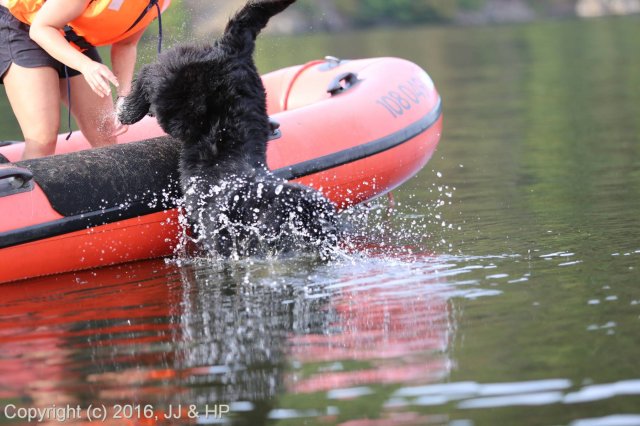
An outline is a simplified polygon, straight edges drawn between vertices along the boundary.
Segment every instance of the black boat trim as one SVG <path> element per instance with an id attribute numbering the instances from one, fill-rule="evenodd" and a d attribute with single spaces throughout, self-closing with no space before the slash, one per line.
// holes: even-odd
<path id="1" fill-rule="evenodd" d="M 154 213 L 170 210 L 172 208 L 153 208 L 144 203 L 136 203 L 123 208 L 120 206 L 64 218 L 57 220 L 23 228 L 19 230 L 0 233 L 0 249 L 41 240 L 56 237 L 75 232 L 89 229 L 95 227 Z"/>
<path id="2" fill-rule="evenodd" d="M 409 141 L 428 130 L 437 123 L 442 113 L 442 105 L 440 97 L 435 107 L 427 114 L 419 120 L 402 129 L 387 136 L 368 143 L 314 159 L 274 170 L 276 176 L 289 180 L 295 179 L 321 172 L 372 156 L 394 148 Z M 120 206 L 63 218 L 58 220 L 32 226 L 13 231 L 4 232 L 0 233 L 0 249 L 54 237 L 140 216 L 156 213 L 173 209 L 176 206 L 150 206 L 147 202 L 131 203 L 124 207 Z"/>
<path id="3" fill-rule="evenodd" d="M 436 106 L 426 115 L 419 120 L 400 130 L 377 140 L 313 159 L 274 170 L 273 173 L 277 176 L 289 180 L 295 179 L 325 171 L 375 155 L 394 148 L 409 141 L 415 137 L 425 132 L 437 123 L 442 113 L 442 105 L 441 98 L 438 98 Z"/>

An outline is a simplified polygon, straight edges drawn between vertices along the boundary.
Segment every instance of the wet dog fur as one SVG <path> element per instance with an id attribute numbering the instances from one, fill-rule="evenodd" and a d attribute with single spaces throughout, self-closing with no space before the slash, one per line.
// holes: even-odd
<path id="1" fill-rule="evenodd" d="M 334 206 L 316 190 L 277 178 L 266 168 L 266 145 L 271 132 L 266 106 L 265 90 L 253 59 L 256 37 L 272 17 L 286 8 L 296 0 L 251 0 L 229 21 L 223 35 L 212 44 L 181 45 L 162 54 L 155 63 L 144 66 L 133 81 L 132 90 L 119 108 L 118 117 L 123 124 L 134 124 L 151 111 L 166 133 L 182 142 L 180 170 L 186 215 L 201 247 L 224 256 L 238 257 L 287 253 L 293 251 L 314 251 L 326 256 L 337 243 L 340 233 Z"/>

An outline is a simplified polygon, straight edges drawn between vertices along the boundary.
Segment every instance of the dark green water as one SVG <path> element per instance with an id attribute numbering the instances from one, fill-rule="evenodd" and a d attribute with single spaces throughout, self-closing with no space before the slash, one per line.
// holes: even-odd
<path id="1" fill-rule="evenodd" d="M 112 424 L 144 424 L 113 419 L 114 415 L 161 418 L 171 410 L 181 418 L 164 424 L 329 425 L 359 426 L 400 425 L 640 425 L 640 59 L 638 18 L 627 18 L 468 29 L 416 29 L 261 40 L 257 60 L 263 72 L 328 55 L 345 57 L 400 56 L 420 64 L 431 74 L 444 100 L 445 129 L 439 150 L 423 172 L 395 193 L 399 211 L 387 222 L 374 210 L 358 227 L 370 237 L 342 260 L 324 266 L 306 258 L 274 262 L 178 266 L 155 261 L 5 286 L 0 291 L 0 406 L 51 407 L 106 405 Z M 2 135 L 19 136 L 2 103 Z M 232 412 L 219 418 L 203 415 L 227 404 Z M 194 405 L 201 417 L 190 420 L 189 405 Z"/>

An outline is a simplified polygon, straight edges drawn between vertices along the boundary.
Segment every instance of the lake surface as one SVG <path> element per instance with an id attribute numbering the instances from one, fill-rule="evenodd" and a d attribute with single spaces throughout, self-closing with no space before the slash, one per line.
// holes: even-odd
<path id="1" fill-rule="evenodd" d="M 1 286 L 0 293 L 0 410 L 0 425 L 19 414 L 16 407 L 66 408 L 59 418 L 73 424 L 76 407 L 85 417 L 89 409 L 106 409 L 107 424 L 155 424 L 155 418 L 174 417 L 160 424 L 405 426 L 410 425 L 640 425 L 640 58 L 640 22 L 635 18 L 554 22 L 518 26 L 418 29 L 262 39 L 256 57 L 263 72 L 329 55 L 351 58 L 389 55 L 407 58 L 423 66 L 433 78 L 444 101 L 445 129 L 437 154 L 420 174 L 394 193 L 398 211 L 388 219 L 385 200 L 353 214 L 358 232 L 365 236 L 337 261 L 325 264 L 307 258 L 229 263 L 151 261 Z M 0 125 L 5 139 L 20 137 L 2 97 Z"/>

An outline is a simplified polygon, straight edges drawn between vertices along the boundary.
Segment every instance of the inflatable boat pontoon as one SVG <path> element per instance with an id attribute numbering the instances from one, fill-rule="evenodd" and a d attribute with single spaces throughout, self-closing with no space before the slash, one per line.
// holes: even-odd
<path id="1" fill-rule="evenodd" d="M 179 143 L 164 134 L 153 118 L 147 117 L 120 136 L 117 145 L 92 150 L 80 132 L 75 132 L 69 140 L 59 139 L 56 155 L 39 159 L 20 161 L 23 143 L 6 143 L 0 149 L 0 283 L 40 276 L 171 255 L 179 240 L 180 231 L 176 201 L 180 196 L 178 184 Z M 430 77 L 418 66 L 402 59 L 380 58 L 345 61 L 327 58 L 263 75 L 270 117 L 280 125 L 269 142 L 267 153 L 268 166 L 277 175 L 318 189 L 342 210 L 389 192 L 416 174 L 432 156 L 441 135 L 442 119 L 441 99 Z"/>

